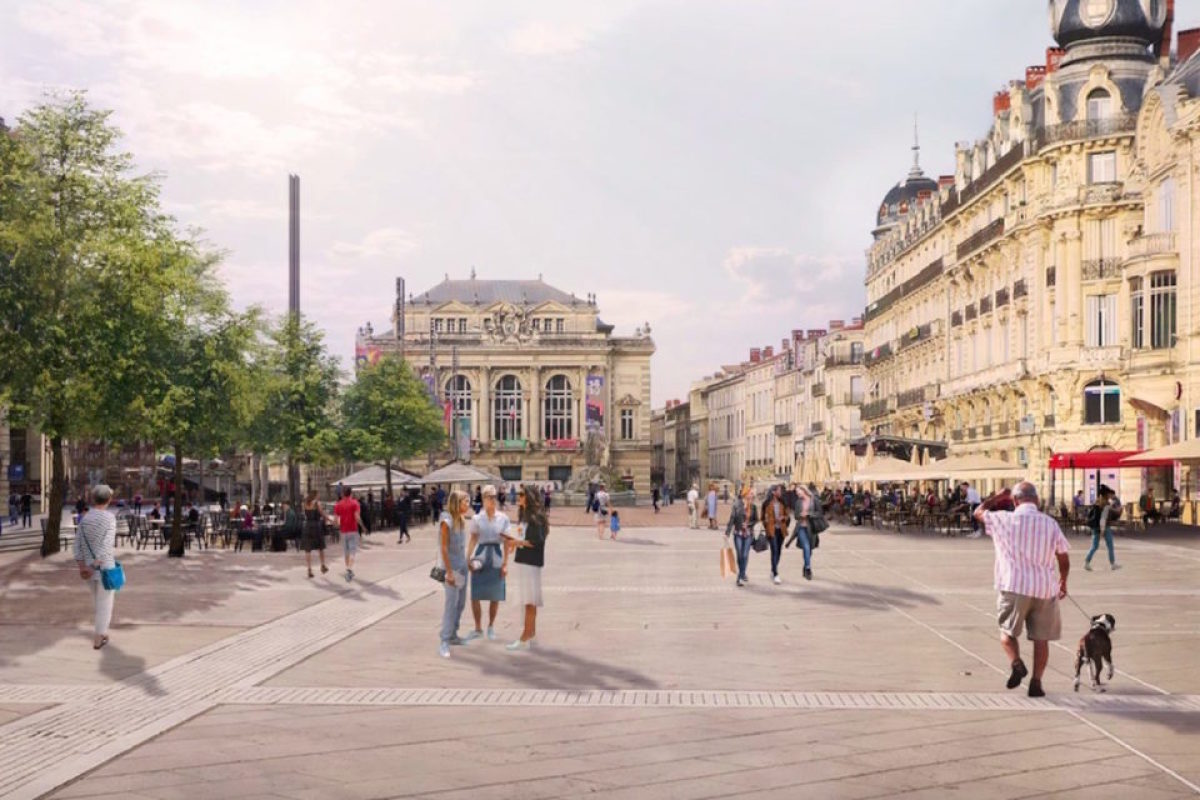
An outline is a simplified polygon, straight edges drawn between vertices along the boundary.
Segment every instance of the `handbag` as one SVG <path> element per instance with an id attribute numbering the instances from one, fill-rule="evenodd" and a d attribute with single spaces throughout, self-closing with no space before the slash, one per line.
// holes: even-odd
<path id="1" fill-rule="evenodd" d="M 829 523 L 822 514 L 815 514 L 810 516 L 809 523 L 809 528 L 810 534 L 816 535 L 821 533 L 828 529 Z"/>
<path id="2" fill-rule="evenodd" d="M 430 578 L 439 583 L 444 583 L 446 579 L 446 571 L 443 567 L 435 565 L 431 570 L 430 574 Z"/>
<path id="3" fill-rule="evenodd" d="M 721 577 L 725 578 L 736 573 L 736 566 L 735 553 L 732 547 L 722 547 L 720 567 Z"/>
<path id="4" fill-rule="evenodd" d="M 103 588 L 110 591 L 118 591 L 125 585 L 126 579 L 122 564 L 114 560 L 114 567 L 110 568 L 100 568 L 99 571 Z M 77 535 L 81 537 L 84 544 L 87 548 L 93 562 L 97 559 L 86 537 L 80 530 Z"/>
<path id="5" fill-rule="evenodd" d="M 768 549 L 769 545 L 765 533 L 760 533 L 752 540 L 752 549 L 757 552 L 762 552 Z"/>

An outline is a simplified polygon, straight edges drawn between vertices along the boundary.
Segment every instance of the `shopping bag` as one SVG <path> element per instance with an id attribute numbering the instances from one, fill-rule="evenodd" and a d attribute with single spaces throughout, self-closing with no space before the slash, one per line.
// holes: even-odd
<path id="1" fill-rule="evenodd" d="M 721 561 L 720 568 L 722 579 L 736 574 L 736 560 L 735 553 L 732 547 L 723 547 L 721 553 Z"/>

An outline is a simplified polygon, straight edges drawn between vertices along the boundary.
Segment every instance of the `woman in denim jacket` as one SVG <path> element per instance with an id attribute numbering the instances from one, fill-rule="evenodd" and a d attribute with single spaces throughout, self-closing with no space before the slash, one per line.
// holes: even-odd
<path id="1" fill-rule="evenodd" d="M 737 586 L 742 588 L 748 579 L 746 573 L 751 545 L 751 532 L 747 523 L 746 503 L 743 497 L 744 494 L 736 496 L 731 510 L 725 533 L 726 538 L 732 536 L 737 558 L 738 569 Z"/>

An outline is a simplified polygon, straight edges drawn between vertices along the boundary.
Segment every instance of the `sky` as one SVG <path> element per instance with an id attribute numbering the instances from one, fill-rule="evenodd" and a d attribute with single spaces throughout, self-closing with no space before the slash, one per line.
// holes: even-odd
<path id="1" fill-rule="evenodd" d="M 51 89 L 82 87 L 99 107 L 109 108 L 141 170 L 161 172 L 166 209 L 227 254 L 220 270 L 236 302 L 282 312 L 287 306 L 287 174 L 301 175 L 302 310 L 325 330 L 330 348 L 350 365 L 356 329 L 370 320 L 377 332 L 388 327 L 398 276 L 415 294 L 449 277 L 543 280 L 580 297 L 595 292 L 603 319 L 626 336 L 648 321 L 658 349 L 652 364 L 653 404 L 685 396 L 690 382 L 747 356 L 750 346 L 778 345 L 792 331 L 862 314 L 866 250 L 880 199 L 910 168 L 914 113 L 919 115 L 923 167 L 932 176 L 953 172 L 954 142 L 982 138 L 990 124 L 992 94 L 1043 59 L 1051 42 L 1044 0 L 577 0 L 283 1 L 0 0 L 0 116 L 13 120 Z"/>

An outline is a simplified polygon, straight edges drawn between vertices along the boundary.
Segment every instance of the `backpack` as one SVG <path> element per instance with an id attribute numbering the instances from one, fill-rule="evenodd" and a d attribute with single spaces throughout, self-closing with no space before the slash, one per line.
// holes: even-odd
<path id="1" fill-rule="evenodd" d="M 1093 529 L 1098 529 L 1100 525 L 1102 511 L 1098 505 L 1092 504 L 1089 508 L 1088 514 L 1086 520 L 1086 527 Z"/>
<path id="2" fill-rule="evenodd" d="M 594 499 L 591 505 L 591 511 L 594 513 L 598 513 L 600 510 L 600 504 L 598 499 Z"/>

